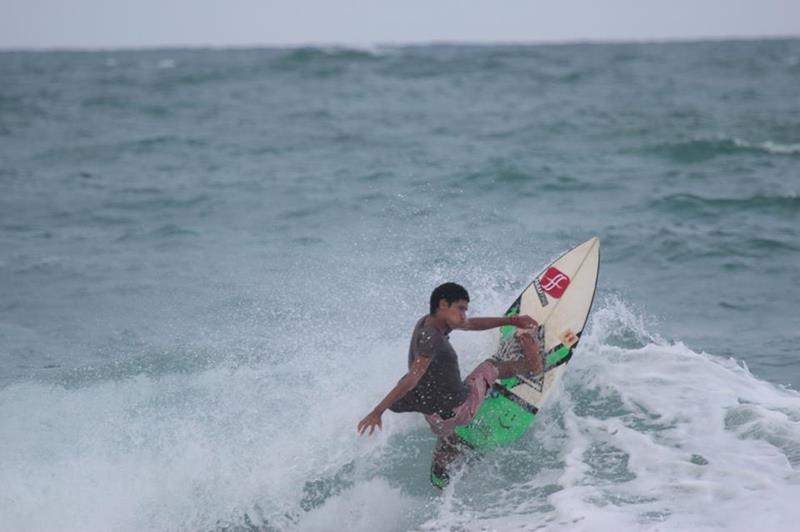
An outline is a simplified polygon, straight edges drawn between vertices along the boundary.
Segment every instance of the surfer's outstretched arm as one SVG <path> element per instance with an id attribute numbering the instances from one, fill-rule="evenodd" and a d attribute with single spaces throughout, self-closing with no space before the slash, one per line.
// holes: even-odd
<path id="1" fill-rule="evenodd" d="M 370 434 L 374 433 L 375 427 L 382 429 L 381 415 L 392 404 L 403 397 L 416 386 L 427 370 L 431 362 L 432 358 L 425 356 L 419 356 L 414 359 L 408 372 L 375 408 L 365 417 L 358 424 L 357 431 L 363 435 L 368 428 Z"/>
<path id="2" fill-rule="evenodd" d="M 523 329 L 529 329 L 538 326 L 538 322 L 527 314 L 520 316 L 496 317 L 480 317 L 468 318 L 460 328 L 464 330 L 481 331 L 500 327 L 510 325 Z"/>

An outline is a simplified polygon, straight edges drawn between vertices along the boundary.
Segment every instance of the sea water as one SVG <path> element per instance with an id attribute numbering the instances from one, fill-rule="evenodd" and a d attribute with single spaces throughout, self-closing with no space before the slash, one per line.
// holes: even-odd
<path id="1" fill-rule="evenodd" d="M 800 517 L 800 196 L 800 40 L 736 42 L 530 46 L 446 46 L 0 53 L 0 530 L 351 530 L 794 530 Z M 380 434 L 358 438 L 355 425 L 405 373 L 408 337 L 436 284 L 457 280 L 471 291 L 470 315 L 499 315 L 542 267 L 565 250 L 595 235 L 601 238 L 600 286 L 586 332 L 561 384 L 520 443 L 489 453 L 458 473 L 443 493 L 428 485 L 433 438 L 418 415 L 386 413 Z M 452 341 L 467 372 L 493 351 L 493 333 L 453 332 Z"/>

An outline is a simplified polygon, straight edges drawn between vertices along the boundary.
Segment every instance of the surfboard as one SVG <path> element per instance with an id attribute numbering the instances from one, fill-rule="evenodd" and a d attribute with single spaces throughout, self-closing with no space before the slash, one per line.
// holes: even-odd
<path id="1" fill-rule="evenodd" d="M 593 237 L 566 252 L 542 270 L 512 303 L 506 312 L 505 316 L 528 315 L 536 319 L 540 326 L 537 333 L 545 370 L 541 375 L 526 374 L 496 381 L 470 424 L 456 427 L 457 441 L 475 450 L 485 450 L 511 444 L 521 438 L 561 379 L 582 335 L 594 300 L 599 270 L 599 238 Z M 506 360 L 522 357 L 521 350 L 515 336 L 515 326 L 501 327 L 497 350 L 492 358 Z M 433 463 L 431 481 L 437 488 L 447 484 L 447 475 Z"/>

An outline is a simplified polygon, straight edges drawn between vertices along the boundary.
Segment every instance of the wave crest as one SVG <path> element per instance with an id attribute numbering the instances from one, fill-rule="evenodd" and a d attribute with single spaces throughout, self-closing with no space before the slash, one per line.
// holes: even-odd
<path id="1" fill-rule="evenodd" d="M 685 141 L 663 143 L 643 148 L 644 152 L 662 156 L 676 162 L 687 163 L 695 163 L 704 162 L 720 156 L 743 154 L 759 154 L 786 156 L 800 156 L 800 144 L 793 143 L 783 144 L 769 140 L 762 142 L 753 142 L 733 137 L 720 137 L 709 139 L 698 138 Z"/>

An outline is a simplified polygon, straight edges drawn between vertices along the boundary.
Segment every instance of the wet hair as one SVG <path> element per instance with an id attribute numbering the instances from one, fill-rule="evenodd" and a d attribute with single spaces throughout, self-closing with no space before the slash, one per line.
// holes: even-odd
<path id="1" fill-rule="evenodd" d="M 430 313 L 434 314 L 438 308 L 440 302 L 443 298 L 448 304 L 452 304 L 457 301 L 462 300 L 469 302 L 470 299 L 467 290 L 462 286 L 452 282 L 448 282 L 436 287 L 431 294 L 430 299 Z"/>

